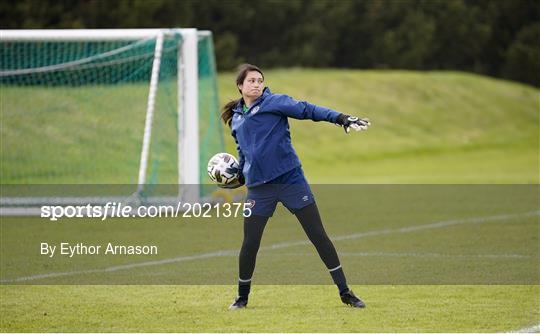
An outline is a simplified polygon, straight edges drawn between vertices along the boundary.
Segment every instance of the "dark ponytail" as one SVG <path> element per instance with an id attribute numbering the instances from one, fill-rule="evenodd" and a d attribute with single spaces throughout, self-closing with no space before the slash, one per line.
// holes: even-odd
<path id="1" fill-rule="evenodd" d="M 249 64 L 243 64 L 238 67 L 238 74 L 236 79 L 236 83 L 237 87 L 243 83 L 248 73 L 252 71 L 257 71 L 262 75 L 264 80 L 264 75 L 262 71 L 257 66 Z M 225 124 L 227 124 L 230 128 L 233 115 L 233 110 L 236 106 L 243 98 L 238 98 L 240 99 L 233 100 L 227 103 L 223 106 L 222 111 L 221 118 Z M 238 89 L 240 93 L 240 95 L 242 90 Z"/>
<path id="2" fill-rule="evenodd" d="M 238 100 L 233 100 L 226 103 L 222 109 L 221 119 L 222 119 L 224 123 L 231 127 L 231 123 L 233 115 L 233 110 L 238 103 L 239 103 L 241 99 L 236 99 Z"/>

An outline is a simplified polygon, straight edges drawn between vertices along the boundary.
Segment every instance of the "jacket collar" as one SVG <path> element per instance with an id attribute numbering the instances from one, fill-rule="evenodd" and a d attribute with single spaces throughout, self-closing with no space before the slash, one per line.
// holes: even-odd
<path id="1" fill-rule="evenodd" d="M 261 102 L 268 96 L 272 94 L 269 88 L 270 87 L 265 87 L 260 97 L 254 101 L 253 105 L 252 106 L 257 104 Z M 241 98 L 234 109 L 234 113 L 238 113 L 243 114 L 242 105 L 244 103 L 243 98 Z"/>

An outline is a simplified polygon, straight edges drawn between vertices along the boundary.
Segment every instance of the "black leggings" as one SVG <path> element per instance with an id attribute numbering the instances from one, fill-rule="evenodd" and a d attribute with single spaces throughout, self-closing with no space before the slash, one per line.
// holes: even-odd
<path id="1" fill-rule="evenodd" d="M 338 256 L 333 244 L 325 232 L 316 203 L 313 203 L 295 212 L 296 216 L 303 228 L 306 234 L 317 250 L 318 253 L 328 269 L 337 268 L 340 264 Z M 252 216 L 244 219 L 244 237 L 239 258 L 239 271 L 241 280 L 250 280 L 253 274 L 255 266 L 257 253 L 259 248 L 264 229 L 269 218 L 260 216 Z"/>

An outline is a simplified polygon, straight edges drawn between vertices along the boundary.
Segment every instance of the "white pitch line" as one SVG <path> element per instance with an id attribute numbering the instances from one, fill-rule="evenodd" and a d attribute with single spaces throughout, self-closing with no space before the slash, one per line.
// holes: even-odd
<path id="1" fill-rule="evenodd" d="M 509 334 L 518 333 L 535 333 L 540 331 L 540 324 L 539 324 L 529 327 L 522 328 L 515 331 L 509 332 L 508 332 Z"/>
<path id="2" fill-rule="evenodd" d="M 463 224 L 477 224 L 489 221 L 498 221 L 518 218 L 522 218 L 540 215 L 540 211 L 533 211 L 517 214 L 505 214 L 492 216 L 476 217 L 458 220 L 454 220 L 442 221 L 429 224 L 418 225 L 402 228 L 377 230 L 339 236 L 331 237 L 331 241 L 337 241 L 362 238 L 364 237 L 385 235 L 392 234 L 404 234 L 424 230 L 444 227 Z M 303 241 L 289 242 L 276 244 L 269 246 L 259 248 L 261 249 L 277 249 L 303 245 L 309 245 L 312 243 L 308 240 Z"/>
<path id="3" fill-rule="evenodd" d="M 22 282 L 49 278 L 71 276 L 85 274 L 115 272 L 117 271 L 141 267 L 152 266 L 188 261 L 225 256 L 229 256 L 232 254 L 238 254 L 239 250 L 224 250 L 208 253 L 197 254 L 189 256 L 183 256 L 160 260 L 134 263 L 109 267 L 100 269 L 81 270 L 64 272 L 57 272 L 20 277 L 12 279 L 1 280 L 0 283 L 4 284 Z M 337 241 L 392 234 L 404 234 L 423 230 L 432 229 L 464 224 L 476 224 L 493 221 L 497 221 L 536 216 L 540 216 L 540 210 L 516 214 L 505 214 L 492 216 L 476 217 L 458 220 L 454 220 L 442 221 L 429 224 L 418 225 L 402 228 L 376 230 L 340 236 L 331 237 L 332 241 Z M 298 246 L 311 245 L 310 240 L 281 243 L 263 247 L 259 250 L 273 250 Z"/>
<path id="4" fill-rule="evenodd" d="M 220 251 L 189 256 L 184 256 L 160 260 L 135 263 L 121 265 L 100 269 L 94 269 L 52 273 L 42 274 L 16 278 L 17 279 L 2 280 L 1 283 L 13 283 L 41 279 L 86 274 L 98 273 L 113 272 L 140 267 L 160 265 L 178 262 L 225 256 L 230 256 L 233 252 L 235 256 L 238 254 L 238 250 L 230 250 L 226 251 Z"/>

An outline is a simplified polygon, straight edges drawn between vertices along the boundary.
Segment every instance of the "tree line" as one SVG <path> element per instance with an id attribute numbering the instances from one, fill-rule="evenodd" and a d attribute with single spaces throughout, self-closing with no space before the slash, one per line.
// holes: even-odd
<path id="1" fill-rule="evenodd" d="M 0 4 L 0 21 L 3 29 L 58 28 L 124 28 L 191 27 L 212 30 L 214 37 L 217 64 L 220 70 L 232 70 L 241 62 L 252 62 L 264 68 L 297 66 L 310 67 L 410 69 L 415 70 L 462 70 L 515 80 L 540 86 L 540 1 L 536 0 L 263 0 L 78 0 L 19 0 L 15 2 L 2 0 Z"/>

